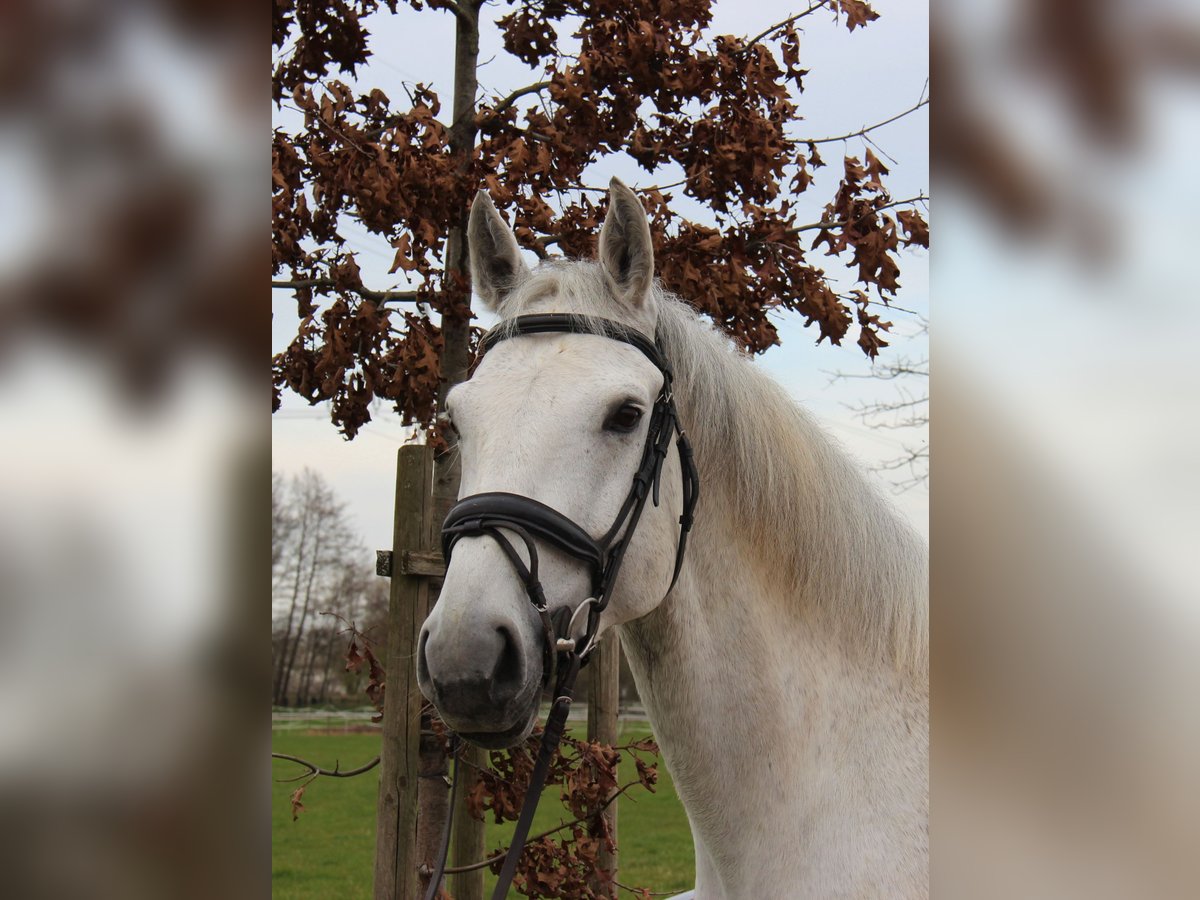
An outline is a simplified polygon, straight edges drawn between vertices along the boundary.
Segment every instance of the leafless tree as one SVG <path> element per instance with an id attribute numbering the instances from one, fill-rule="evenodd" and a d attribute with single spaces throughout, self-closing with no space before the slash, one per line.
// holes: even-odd
<path id="1" fill-rule="evenodd" d="M 890 398 L 856 402 L 847 406 L 866 427 L 912 433 L 919 430 L 919 436 L 903 439 L 901 452 L 876 466 L 876 471 L 887 472 L 895 490 L 900 492 L 929 484 L 929 448 L 927 427 L 929 422 L 929 360 L 927 354 L 918 357 L 898 356 L 885 361 L 877 358 L 868 373 L 835 372 L 834 380 L 862 378 L 893 382 L 894 392 Z M 918 335 L 928 335 L 928 320 L 918 316 Z"/>
<path id="2" fill-rule="evenodd" d="M 287 481 L 280 478 L 273 480 L 273 556 L 274 667 L 273 702 L 282 706 L 291 694 L 295 699 L 309 699 L 310 683 L 320 647 L 318 634 L 305 634 L 319 609 L 344 608 L 354 592 L 351 588 L 356 571 L 367 572 L 368 556 L 349 523 L 344 507 L 320 475 L 308 469 Z M 294 674 L 300 677 L 295 694 L 291 693 Z"/>

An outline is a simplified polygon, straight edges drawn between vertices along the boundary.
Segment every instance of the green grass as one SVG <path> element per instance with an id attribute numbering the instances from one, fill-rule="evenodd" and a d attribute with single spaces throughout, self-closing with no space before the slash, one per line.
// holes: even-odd
<path id="1" fill-rule="evenodd" d="M 299 783 L 272 782 L 272 890 L 274 900 L 310 900 L 370 898 L 372 891 L 378 770 L 350 779 L 319 778 L 309 786 L 303 797 L 304 813 L 293 823 L 289 796 Z M 620 799 L 618 819 L 621 882 L 657 891 L 689 888 L 694 880 L 693 850 L 689 826 L 664 764 L 660 760 L 658 785 L 653 795 L 636 786 Z M 330 768 L 338 761 L 345 770 L 365 763 L 378 753 L 379 737 L 375 734 L 310 734 L 292 730 L 275 730 L 272 736 L 273 750 L 298 756 Z M 537 811 L 531 833 L 536 834 L 570 818 L 551 787 Z M 498 825 L 488 822 L 487 850 L 506 844 L 513 824 Z M 272 760 L 273 779 L 302 774 L 302 768 L 286 761 Z M 645 737 L 650 732 L 644 724 L 632 723 L 622 729 L 621 742 Z M 620 784 L 637 778 L 632 761 L 622 760 Z M 490 891 L 492 876 L 487 872 L 485 884 Z"/>

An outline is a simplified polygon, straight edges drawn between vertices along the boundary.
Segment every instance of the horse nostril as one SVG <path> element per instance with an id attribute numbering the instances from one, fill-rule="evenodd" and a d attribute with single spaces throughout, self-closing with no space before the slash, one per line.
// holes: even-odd
<path id="1" fill-rule="evenodd" d="M 466 723 L 468 730 L 489 730 L 489 723 L 498 722 L 505 728 L 512 725 L 510 705 L 518 698 L 526 699 L 531 687 L 525 682 L 530 675 L 530 662 L 525 659 L 521 633 L 513 623 L 503 620 L 484 627 L 466 628 L 459 633 L 440 631 L 436 623 L 420 635 L 415 652 L 418 683 L 423 694 L 434 703 L 442 715 Z"/>
<path id="2" fill-rule="evenodd" d="M 418 682 L 428 684 L 430 680 L 428 666 L 426 656 L 426 647 L 429 635 L 428 629 L 423 628 L 420 634 L 417 656 L 417 672 Z"/>
<path id="3" fill-rule="evenodd" d="M 498 689 L 496 693 L 504 693 L 506 688 L 510 690 L 520 685 L 522 681 L 522 669 L 521 658 L 517 644 L 508 628 L 500 625 L 496 630 L 501 640 L 501 650 L 493 671 L 493 685 Z"/>

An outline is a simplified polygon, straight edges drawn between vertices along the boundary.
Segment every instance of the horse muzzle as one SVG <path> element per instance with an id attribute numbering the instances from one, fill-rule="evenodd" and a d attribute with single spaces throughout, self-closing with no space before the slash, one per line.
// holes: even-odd
<path id="1" fill-rule="evenodd" d="M 524 639 L 517 623 L 500 620 L 492 622 L 473 621 L 465 627 L 455 628 L 452 621 L 434 614 L 426 623 L 421 632 L 417 660 L 418 683 L 423 694 L 431 701 L 446 724 L 462 737 L 481 746 L 494 749 L 512 746 L 524 739 L 531 731 L 538 712 L 543 678 L 543 652 L 540 642 Z"/>

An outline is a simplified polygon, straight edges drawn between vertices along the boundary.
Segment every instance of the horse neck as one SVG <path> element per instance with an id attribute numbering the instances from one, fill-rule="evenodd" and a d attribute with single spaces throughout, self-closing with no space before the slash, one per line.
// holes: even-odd
<path id="1" fill-rule="evenodd" d="M 735 895 L 755 878 L 761 891 L 792 890 L 797 848 L 827 859 L 838 855 L 832 833 L 857 815 L 886 818 L 919 802 L 923 748 L 922 692 L 918 683 L 882 656 L 858 652 L 830 607 L 845 600 L 833 595 L 849 587 L 834 577 L 780 577 L 761 552 L 753 553 L 732 509 L 735 487 L 707 479 L 702 511 L 679 585 L 654 612 L 623 627 L 622 638 L 645 705 L 694 830 L 700 881 L 709 881 L 714 896 Z M 843 784 L 830 768 L 863 782 L 863 772 L 894 771 L 897 748 L 908 776 L 905 784 L 870 784 L 877 796 L 863 799 L 864 809 L 840 811 L 840 825 L 819 820 L 851 797 L 860 797 L 863 784 Z M 907 732 L 912 740 L 902 749 L 878 735 Z M 854 881 L 853 866 L 840 859 L 830 866 L 847 870 L 829 877 Z M 816 504 L 832 510 L 836 497 L 816 498 Z M 816 545 L 809 535 L 793 535 L 801 545 Z M 830 527 L 829 518 L 813 521 L 813 527 Z M 814 861 L 808 870 L 819 873 L 822 861 Z"/>

